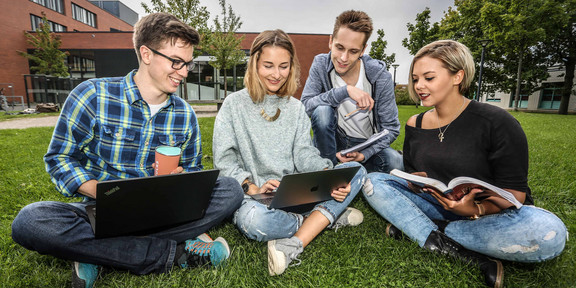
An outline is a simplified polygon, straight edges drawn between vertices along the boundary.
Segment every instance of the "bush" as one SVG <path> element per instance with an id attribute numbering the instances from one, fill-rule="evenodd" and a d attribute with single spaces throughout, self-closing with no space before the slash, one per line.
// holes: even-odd
<path id="1" fill-rule="evenodd" d="M 395 89 L 396 103 L 398 105 L 414 105 L 416 104 L 410 97 L 407 89 L 403 88 L 397 88 Z"/>

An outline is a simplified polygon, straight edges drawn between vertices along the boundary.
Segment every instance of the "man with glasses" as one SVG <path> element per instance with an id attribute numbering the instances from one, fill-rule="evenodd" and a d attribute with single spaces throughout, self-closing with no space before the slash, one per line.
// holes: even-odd
<path id="1" fill-rule="evenodd" d="M 195 66 L 195 63 L 191 60 L 187 62 L 186 62 L 182 60 L 172 58 L 157 51 L 151 48 L 149 48 L 153 53 L 161 56 L 167 59 L 172 62 L 172 68 L 176 70 L 181 70 L 185 65 L 188 72 L 192 72 Z"/>
<path id="2" fill-rule="evenodd" d="M 219 178 L 213 191 L 212 198 L 203 218 L 142 237 L 129 236 L 95 239 L 84 207 L 95 202 L 96 184 L 100 181 L 122 178 L 153 176 L 154 149 L 161 145 L 177 146 L 182 150 L 180 165 L 173 173 L 197 171 L 202 169 L 202 157 L 200 131 L 195 113 L 186 102 L 174 94 L 193 66 L 193 46 L 199 43 L 199 35 L 195 30 L 168 13 L 154 13 L 143 18 L 135 25 L 133 40 L 140 67 L 124 77 L 93 79 L 83 82 L 71 92 L 64 105 L 45 158 L 46 169 L 59 192 L 68 197 L 83 197 L 85 201 L 76 203 L 48 202 L 33 203 L 23 208 L 12 223 L 12 235 L 14 240 L 26 248 L 57 257 L 73 261 L 72 286 L 90 287 L 94 284 L 100 266 L 109 266 L 139 274 L 168 272 L 175 266 L 184 268 L 208 264 L 219 266 L 228 258 L 230 251 L 226 241 L 220 237 L 213 241 L 205 232 L 229 216 L 240 206 L 243 192 L 237 181 L 231 178 Z"/>

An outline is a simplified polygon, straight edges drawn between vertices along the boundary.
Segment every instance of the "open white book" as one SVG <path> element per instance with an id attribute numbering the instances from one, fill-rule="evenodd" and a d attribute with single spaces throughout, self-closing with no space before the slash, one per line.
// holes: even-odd
<path id="1" fill-rule="evenodd" d="M 384 130 L 378 133 L 374 134 L 370 137 L 364 142 L 356 145 L 347 149 L 340 151 L 341 156 L 344 156 L 349 153 L 354 152 L 360 151 L 371 145 L 375 142 L 389 133 L 388 129 L 384 129 Z"/>
<path id="2" fill-rule="evenodd" d="M 421 188 L 431 188 L 441 192 L 449 199 L 454 200 L 459 200 L 471 191 L 471 189 L 478 188 L 484 190 L 475 196 L 480 197 L 498 196 L 506 200 L 512 204 L 517 208 L 519 208 L 523 206 L 514 196 L 513 194 L 503 189 L 475 178 L 469 177 L 457 177 L 451 180 L 447 185 L 436 179 L 410 174 L 394 168 L 390 173 L 390 175 L 396 176 L 404 179 Z"/>

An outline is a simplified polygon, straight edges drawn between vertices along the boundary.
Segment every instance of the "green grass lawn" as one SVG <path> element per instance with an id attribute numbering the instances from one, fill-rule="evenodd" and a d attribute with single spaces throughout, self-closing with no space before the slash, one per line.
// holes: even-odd
<path id="1" fill-rule="evenodd" d="M 281 276 L 268 277 L 266 244 L 249 240 L 242 236 L 231 223 L 224 223 L 209 232 L 213 238 L 223 235 L 232 247 L 232 256 L 224 269 L 208 269 L 174 270 L 169 274 L 137 276 L 120 270 L 100 276 L 96 287 L 335 287 L 484 287 L 480 270 L 465 266 L 456 260 L 430 253 L 407 241 L 395 241 L 384 236 L 385 221 L 376 214 L 362 198 L 358 197 L 351 205 L 364 212 L 365 220 L 359 227 L 325 231 L 308 246 L 300 257 L 301 266 L 291 267 Z M 42 158 L 51 137 L 52 128 L 31 128 L 22 130 L 0 130 L 0 287 L 61 287 L 70 285 L 71 269 L 70 262 L 28 251 L 12 241 L 10 225 L 18 211 L 27 204 L 42 200 L 75 201 L 61 196 L 54 188 L 45 170 Z M 566 224 L 570 232 L 576 232 L 576 116 L 513 112 L 514 116 L 520 121 L 527 135 L 530 149 L 530 168 L 529 181 L 536 204 L 557 214 Z M 576 287 L 576 261 L 575 240 L 572 236 L 562 255 L 553 260 L 538 264 L 524 264 L 505 262 L 505 287 Z M 205 168 L 212 168 L 212 129 L 215 118 L 201 118 Z M 402 126 L 411 115 L 425 110 L 403 105 L 399 110 Z M 392 147 L 401 150 L 404 131 Z"/>

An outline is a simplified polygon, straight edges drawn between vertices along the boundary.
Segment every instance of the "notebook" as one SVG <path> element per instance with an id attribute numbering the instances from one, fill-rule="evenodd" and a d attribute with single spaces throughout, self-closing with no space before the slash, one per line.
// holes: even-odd
<path id="1" fill-rule="evenodd" d="M 349 148 L 344 150 L 340 151 L 341 156 L 344 156 L 349 153 L 354 152 L 360 151 L 366 148 L 371 145 L 375 142 L 388 134 L 389 134 L 389 130 L 385 129 L 384 130 L 369 137 L 366 141 Z"/>
<path id="2" fill-rule="evenodd" d="M 286 211 L 299 213 L 311 210 L 314 205 L 320 202 L 334 199 L 331 195 L 332 190 L 339 187 L 345 187 L 352 179 L 360 168 L 359 165 L 354 167 L 349 167 L 311 172 L 291 174 L 283 176 L 278 187 L 275 192 L 261 194 L 251 195 L 253 199 L 265 205 L 270 209 L 281 209 Z"/>
<path id="3" fill-rule="evenodd" d="M 97 192 L 96 205 L 87 205 L 86 210 L 96 238 L 101 238 L 125 235 L 142 235 L 151 233 L 160 229 L 202 218 L 207 208 L 220 170 L 205 170 L 207 171 L 190 172 L 175 174 L 137 178 L 132 178 L 99 182 L 97 186 Z"/>

